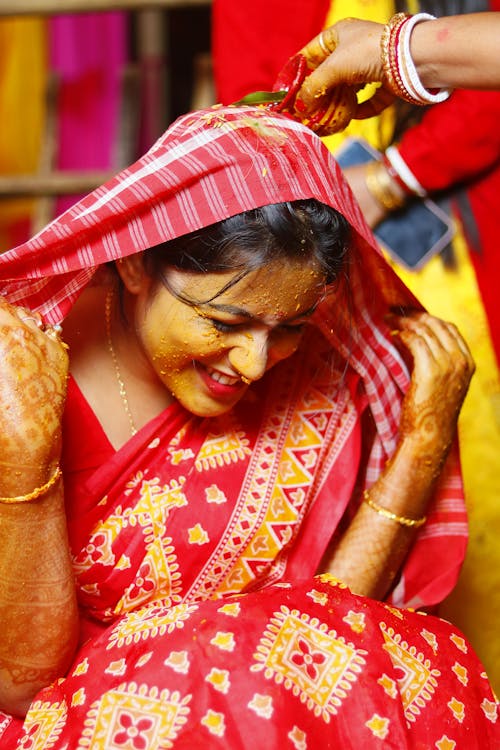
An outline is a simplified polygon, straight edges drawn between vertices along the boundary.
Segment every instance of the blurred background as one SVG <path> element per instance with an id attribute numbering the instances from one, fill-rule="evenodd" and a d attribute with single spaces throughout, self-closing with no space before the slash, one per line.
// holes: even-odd
<path id="1" fill-rule="evenodd" d="M 140 156 L 179 114 L 214 103 L 210 56 L 211 4 L 208 0 L 173 1 L 89 0 L 18 0 L 7 2 L 0 0 L 0 108 L 3 124 L 0 142 L 0 251 L 16 245 L 29 237 L 83 194 L 98 186 L 108 177 Z"/>
<path id="2" fill-rule="evenodd" d="M 0 143 L 0 252 L 24 241 L 79 198 L 146 151 L 169 124 L 180 114 L 213 104 L 220 98 L 213 71 L 218 69 L 219 83 L 228 67 L 227 57 L 235 57 L 232 78 L 238 79 L 239 62 L 238 45 L 244 44 L 247 68 L 252 65 L 251 43 L 244 42 L 228 28 L 219 31 L 214 45 L 214 7 L 223 7 L 222 0 L 192 0 L 183 2 L 171 0 L 117 0 L 113 2 L 72 0 L 0 0 L 0 109 L 2 128 Z M 489 492 L 469 504 L 471 537 L 467 558 L 456 590 L 439 612 L 463 630 L 482 659 L 496 691 L 500 693 L 500 516 L 496 491 L 500 472 L 496 471 L 496 481 L 489 480 Z M 286 16 L 281 19 L 281 38 L 287 40 L 270 81 L 286 58 L 322 28 L 310 27 L 291 15 L 288 30 Z M 273 34 L 277 29 L 261 15 L 257 37 L 271 48 L 277 49 Z M 494 440 L 476 444 L 476 456 L 498 444 L 498 420 Z M 478 461 L 475 457 L 466 469 L 471 476 L 478 473 Z M 252 8 L 252 0 L 232 0 L 234 9 L 241 2 Z M 471 422 L 478 422 L 477 412 L 472 408 Z M 226 19 L 218 13 L 218 26 Z M 499 461 L 496 453 L 492 461 L 495 467 Z M 491 380 L 490 392 L 496 391 Z"/>

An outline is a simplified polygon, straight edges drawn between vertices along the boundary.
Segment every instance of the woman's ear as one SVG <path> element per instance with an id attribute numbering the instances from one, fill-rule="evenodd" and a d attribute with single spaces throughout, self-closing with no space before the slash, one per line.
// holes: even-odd
<path id="1" fill-rule="evenodd" d="M 117 271 L 126 289 L 131 293 L 137 295 L 146 288 L 144 287 L 150 283 L 150 277 L 146 274 L 143 263 L 143 253 L 135 253 L 117 261 L 116 262 Z"/>

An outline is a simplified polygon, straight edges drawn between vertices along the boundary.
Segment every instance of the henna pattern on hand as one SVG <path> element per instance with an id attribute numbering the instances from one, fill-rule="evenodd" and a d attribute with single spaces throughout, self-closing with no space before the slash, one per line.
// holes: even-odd
<path id="1" fill-rule="evenodd" d="M 46 462 L 60 436 L 60 423 L 65 395 L 67 368 L 67 357 L 63 348 L 40 332 L 28 328 L 20 326 L 6 325 L 0 326 L 0 357 L 1 367 L 0 390 L 0 456 L 4 462 L 4 472 L 12 476 L 16 472 L 5 464 L 25 463 L 40 464 Z"/>
<path id="2" fill-rule="evenodd" d="M 459 415 L 474 369 L 474 363 L 466 345 L 455 326 L 432 317 L 425 313 L 419 313 L 405 318 L 396 318 L 400 325 L 406 326 L 405 330 L 401 330 L 398 337 L 413 355 L 414 365 L 410 386 L 403 401 L 400 422 L 400 439 L 415 437 L 420 449 L 416 456 L 433 464 L 442 466 L 455 434 Z"/>

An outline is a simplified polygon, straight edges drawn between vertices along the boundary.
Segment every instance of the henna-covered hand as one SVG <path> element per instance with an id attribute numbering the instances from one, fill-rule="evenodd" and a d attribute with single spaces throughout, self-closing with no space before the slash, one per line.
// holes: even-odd
<path id="1" fill-rule="evenodd" d="M 399 441 L 396 449 L 377 480 L 369 488 L 369 498 L 379 506 L 400 517 L 420 519 L 427 515 L 428 505 L 455 433 L 458 415 L 474 369 L 474 364 L 467 346 L 454 325 L 442 321 L 424 312 L 413 311 L 404 316 L 390 315 L 388 321 L 395 334 L 394 338 L 404 357 L 412 360 L 413 367 L 410 385 L 402 404 Z M 390 589 L 406 556 L 415 533 L 415 527 L 408 527 L 387 518 L 363 502 L 340 541 L 336 539 L 324 559 L 322 568 L 343 580 L 357 593 L 374 598 L 383 598 Z"/>
<path id="2" fill-rule="evenodd" d="M 308 61 L 309 67 L 314 68 L 313 72 L 304 80 L 297 96 L 297 103 L 306 111 L 314 111 L 318 99 L 322 100 L 334 97 L 336 91 L 346 86 L 358 89 L 368 82 L 382 82 L 384 78 L 380 50 L 380 42 L 384 26 L 374 22 L 351 18 L 347 18 L 340 21 L 325 30 L 306 45 L 301 51 Z M 388 89 L 381 85 L 370 98 L 357 104 L 350 115 L 358 120 L 376 115 L 394 101 L 395 97 Z M 324 50 L 330 54 L 320 54 Z"/>
<path id="3" fill-rule="evenodd" d="M 474 362 L 467 345 L 455 326 L 423 312 L 413 312 L 406 316 L 391 316 L 390 325 L 396 330 L 395 341 L 400 340 L 413 358 L 413 367 L 410 386 L 402 404 L 400 427 L 400 438 L 414 440 L 421 454 L 434 458 L 441 466 L 454 437 L 459 413 L 475 368 Z"/>
<path id="4" fill-rule="evenodd" d="M 12 306 L 0 297 L 0 459 L 3 475 L 18 468 L 38 467 L 41 471 L 52 462 L 57 460 L 60 447 L 60 423 L 65 400 L 68 365 L 66 346 L 59 340 L 56 329 L 44 327 L 39 315 L 31 312 L 25 308 Z"/>

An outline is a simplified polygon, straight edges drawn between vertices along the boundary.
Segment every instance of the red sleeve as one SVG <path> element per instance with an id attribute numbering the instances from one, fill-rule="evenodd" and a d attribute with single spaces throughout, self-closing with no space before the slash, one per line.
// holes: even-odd
<path id="1" fill-rule="evenodd" d="M 421 185 L 429 192 L 444 189 L 459 182 L 466 181 L 479 177 L 500 163 L 500 91 L 479 91 L 457 90 L 448 100 L 429 109 L 425 114 L 421 123 L 409 129 L 404 135 L 399 145 L 400 154 Z"/>
<path id="2" fill-rule="evenodd" d="M 323 28 L 330 5 L 330 0 L 251 0 L 214 0 L 212 12 L 212 45 L 216 94 L 217 101 L 227 105 L 254 91 L 271 89 L 278 73 L 288 58 L 294 54 Z"/>

